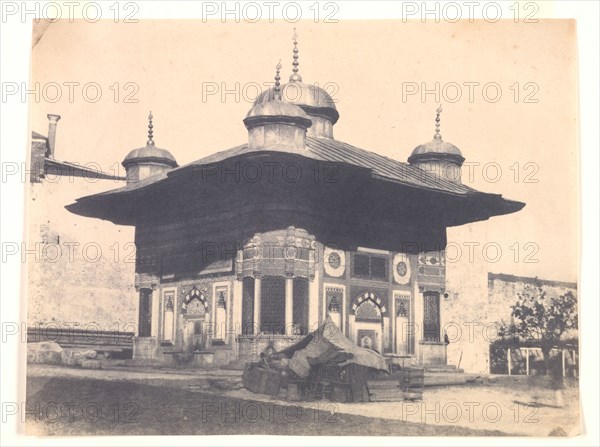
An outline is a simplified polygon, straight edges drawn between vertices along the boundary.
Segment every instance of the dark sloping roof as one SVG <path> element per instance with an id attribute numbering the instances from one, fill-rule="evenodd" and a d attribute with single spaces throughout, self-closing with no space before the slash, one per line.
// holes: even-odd
<path id="1" fill-rule="evenodd" d="M 32 138 L 35 139 L 41 139 L 46 140 L 49 139 L 45 136 L 34 131 L 32 131 Z"/>
<path id="2" fill-rule="evenodd" d="M 179 189 L 206 168 L 211 170 L 221 162 L 227 170 L 229 162 L 237 162 L 244 158 L 281 156 L 298 157 L 325 163 L 333 163 L 364 171 L 365 175 L 370 175 L 378 186 L 380 193 L 391 193 L 396 187 L 410 188 L 412 192 L 426 195 L 421 198 L 429 203 L 436 203 L 445 220 L 439 221 L 440 225 L 453 226 L 488 219 L 489 217 L 516 212 L 524 207 L 525 203 L 504 199 L 501 195 L 481 192 L 463 184 L 450 181 L 412 165 L 405 163 L 332 139 L 306 137 L 306 150 L 293 150 L 283 147 L 270 147 L 266 149 L 254 149 L 245 144 L 213 154 L 188 164 L 109 191 L 77 199 L 76 203 L 66 206 L 70 211 L 81 215 L 104 218 L 126 224 L 131 224 L 134 220 L 130 205 L 137 204 L 142 192 L 148 192 L 147 197 L 157 197 L 153 194 L 160 189 L 163 193 L 171 185 Z M 116 211 L 117 202 L 122 206 Z"/>
<path id="3" fill-rule="evenodd" d="M 395 182 L 421 188 L 462 195 L 479 192 L 466 185 L 449 181 L 407 163 L 402 162 L 332 139 L 306 137 L 306 152 L 299 154 L 318 161 L 343 163 L 352 165 L 370 170 L 374 176 Z M 182 172 L 196 167 L 218 163 L 243 154 L 257 152 L 248 148 L 247 143 L 227 150 L 221 151 L 161 174 L 143 180 L 112 191 L 108 191 L 107 194 L 144 188 L 159 181 L 175 176 Z"/>
<path id="4" fill-rule="evenodd" d="M 310 151 L 324 160 L 335 162 L 344 162 L 371 169 L 375 176 L 382 177 L 390 180 L 415 186 L 461 194 L 465 194 L 477 191 L 467 186 L 452 182 L 416 167 L 351 145 L 340 141 L 320 138 L 307 138 L 307 145 Z"/>
<path id="5" fill-rule="evenodd" d="M 319 161 L 345 163 L 371 170 L 373 175 L 400 183 L 431 189 L 459 194 L 466 194 L 477 191 L 467 186 L 449 181 L 416 167 L 351 145 L 337 140 L 322 138 L 307 137 L 306 142 L 307 151 L 304 155 Z M 190 166 L 198 166 L 220 162 L 248 151 L 247 145 L 241 145 L 229 150 L 223 151 L 201 159 L 178 169 L 185 169 Z M 176 170 L 168 172 L 169 176 L 176 175 Z"/>
<path id="6" fill-rule="evenodd" d="M 94 179 L 115 180 L 124 181 L 125 177 L 116 176 L 105 173 L 98 169 L 92 169 L 92 168 L 77 164 L 58 160 L 50 158 L 45 158 L 45 164 L 44 169 L 46 175 L 67 176 Z"/>
<path id="7" fill-rule="evenodd" d="M 67 176 L 94 179 L 117 180 L 124 181 L 125 177 L 116 176 L 105 173 L 98 169 L 95 169 L 74 163 L 64 161 L 60 161 L 53 158 L 44 157 L 44 174 L 47 174 L 59 176 Z M 38 133 L 39 132 L 32 131 L 32 139 L 45 140 L 47 145 L 48 137 Z"/>

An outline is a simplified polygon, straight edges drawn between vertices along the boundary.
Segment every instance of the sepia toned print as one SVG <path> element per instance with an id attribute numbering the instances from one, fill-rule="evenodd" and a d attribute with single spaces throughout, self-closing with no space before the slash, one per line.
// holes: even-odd
<path id="1" fill-rule="evenodd" d="M 31 155 L 25 178 L 28 185 L 28 243 L 13 252 L 28 264 L 27 361 L 27 432 L 32 435 L 185 434 L 512 436 L 575 436 L 580 434 L 579 383 L 577 61 L 575 23 L 569 20 L 424 22 L 403 20 L 230 22 L 200 20 L 62 21 L 35 28 L 32 52 Z"/>

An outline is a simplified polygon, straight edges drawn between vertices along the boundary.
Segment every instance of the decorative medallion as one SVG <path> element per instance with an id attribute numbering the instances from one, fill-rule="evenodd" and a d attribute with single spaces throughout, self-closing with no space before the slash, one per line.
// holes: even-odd
<path id="1" fill-rule="evenodd" d="M 330 266 L 334 269 L 338 269 L 341 265 L 341 260 L 340 255 L 336 252 L 332 252 L 328 257 L 327 261 Z"/>
<path id="2" fill-rule="evenodd" d="M 399 284 L 403 284 L 404 285 L 410 283 L 410 262 L 407 254 L 399 253 L 394 256 L 393 265 L 394 266 L 393 271 L 394 281 Z"/>
<path id="3" fill-rule="evenodd" d="M 326 274 L 332 277 L 342 277 L 345 272 L 345 255 L 344 251 L 340 250 L 336 250 L 329 248 L 325 248 L 324 253 L 324 268 Z"/>
<path id="4" fill-rule="evenodd" d="M 408 269 L 406 262 L 402 261 L 400 261 L 396 266 L 396 270 L 399 276 L 400 275 L 402 277 L 406 276 Z"/>

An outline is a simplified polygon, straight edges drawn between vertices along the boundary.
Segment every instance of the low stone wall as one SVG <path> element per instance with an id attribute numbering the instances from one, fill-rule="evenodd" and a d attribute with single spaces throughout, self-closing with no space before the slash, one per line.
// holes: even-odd
<path id="1" fill-rule="evenodd" d="M 63 348 L 55 342 L 41 342 L 37 343 L 28 343 L 27 348 L 27 361 L 31 364 L 44 364 L 73 366 L 91 369 L 102 369 L 102 362 L 97 357 L 97 352 L 90 349 L 77 349 Z"/>
<path id="2" fill-rule="evenodd" d="M 420 364 L 425 365 L 447 365 L 447 344 L 442 342 L 421 342 L 420 345 L 421 353 L 420 360 Z"/>

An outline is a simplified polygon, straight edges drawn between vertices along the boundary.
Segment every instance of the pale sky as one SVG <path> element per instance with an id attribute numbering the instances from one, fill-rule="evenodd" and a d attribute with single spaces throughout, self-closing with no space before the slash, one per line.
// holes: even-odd
<path id="1" fill-rule="evenodd" d="M 47 134 L 47 113 L 60 113 L 56 158 L 81 163 L 95 162 L 108 172 L 131 150 L 145 145 L 148 110 L 153 110 L 155 143 L 171 151 L 180 165 L 247 141 L 247 133 L 242 121 L 256 93 L 254 85 L 272 82 L 276 63 L 282 59 L 284 81 L 291 74 L 293 26 L 299 31 L 300 71 L 304 82 L 325 85 L 336 101 L 340 118 L 333 131 L 336 139 L 405 162 L 414 147 L 433 138 L 437 102 L 442 102 L 441 131 L 444 139 L 459 147 L 473 171 L 463 168 L 463 182 L 479 190 L 526 202 L 526 207 L 517 213 L 449 230 L 448 239 L 462 248 L 463 261 L 467 261 L 470 242 L 482 244 L 474 249 L 474 262 L 487 271 L 568 281 L 577 281 L 579 215 L 577 58 L 574 20 L 545 20 L 538 23 L 404 23 L 400 21 L 372 21 L 329 23 L 206 23 L 182 20 L 130 23 L 62 21 L 51 25 L 33 51 L 32 81 L 54 101 L 54 82 L 61 86 L 62 98 L 54 103 L 42 97 L 31 103 L 31 129 Z M 83 99 L 82 86 L 91 83 L 98 84 L 103 94 L 96 103 Z M 497 262 L 486 262 L 481 248 L 485 244 L 493 244 L 486 256 L 496 258 L 496 246 L 503 251 Z M 434 92 L 437 81 L 441 97 L 420 95 L 423 88 Z M 219 88 L 218 93 L 203 97 L 203 88 Z M 73 102 L 68 101 L 70 82 L 80 83 L 74 87 Z M 98 191 L 116 186 L 110 182 L 95 186 Z M 87 88 L 88 99 L 95 97 L 95 88 Z M 137 104 L 123 101 L 129 92 Z M 220 96 L 223 89 L 240 93 Z M 116 231 L 120 228 L 111 224 L 104 231 Z M 493 103 L 499 87 L 502 96 Z M 418 94 L 402 95 L 417 88 Z M 457 100 L 457 85 L 463 95 Z"/>

